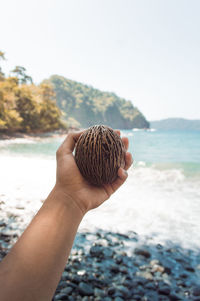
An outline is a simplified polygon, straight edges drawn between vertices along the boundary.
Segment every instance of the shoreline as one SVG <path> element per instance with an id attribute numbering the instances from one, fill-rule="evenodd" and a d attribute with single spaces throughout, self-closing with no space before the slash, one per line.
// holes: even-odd
<path id="1" fill-rule="evenodd" d="M 67 135 L 68 133 L 73 132 L 80 131 L 81 129 L 73 127 L 70 127 L 66 129 L 62 129 L 48 132 L 28 133 L 23 133 L 19 132 L 11 133 L 0 133 L 0 141 L 3 140 L 8 140 L 22 138 L 22 139 L 33 138 L 45 138 L 61 136 Z"/>

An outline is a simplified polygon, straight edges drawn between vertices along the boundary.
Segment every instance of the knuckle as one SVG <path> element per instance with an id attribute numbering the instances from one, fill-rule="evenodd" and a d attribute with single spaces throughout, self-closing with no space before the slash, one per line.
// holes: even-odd
<path id="1" fill-rule="evenodd" d="M 57 158 L 60 157 L 61 153 L 61 148 L 60 146 L 56 152 L 56 156 Z"/>
<path id="2" fill-rule="evenodd" d="M 67 138 L 67 139 L 71 139 L 73 136 L 73 134 L 72 133 L 68 133 Z"/>

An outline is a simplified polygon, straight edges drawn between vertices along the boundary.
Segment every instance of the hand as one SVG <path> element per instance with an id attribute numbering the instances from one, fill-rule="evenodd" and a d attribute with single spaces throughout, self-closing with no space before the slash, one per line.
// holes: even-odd
<path id="1" fill-rule="evenodd" d="M 133 162 L 131 154 L 127 152 L 129 143 L 128 138 L 122 138 L 126 150 L 125 159 L 125 165 L 124 169 L 120 167 L 118 171 L 118 178 L 111 184 L 106 184 L 101 187 L 97 187 L 91 184 L 84 179 L 79 170 L 77 166 L 73 155 L 73 151 L 76 143 L 79 137 L 83 132 L 76 133 L 70 133 L 66 138 L 62 144 L 57 151 L 57 176 L 55 189 L 56 189 L 74 202 L 81 211 L 83 215 L 88 211 L 97 207 L 103 203 L 106 200 L 124 183 L 128 176 L 127 171 Z M 117 132 L 120 136 L 120 131 L 116 131 Z"/>

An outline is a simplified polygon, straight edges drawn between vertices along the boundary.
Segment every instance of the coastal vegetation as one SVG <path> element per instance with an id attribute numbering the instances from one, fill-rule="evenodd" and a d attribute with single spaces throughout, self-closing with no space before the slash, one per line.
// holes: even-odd
<path id="1" fill-rule="evenodd" d="M 115 93 L 107 92 L 103 92 L 90 86 L 74 81 L 65 78 L 57 75 L 52 75 L 49 79 L 44 81 L 44 83 L 52 84 L 54 90 L 56 94 L 57 104 L 62 111 L 65 112 L 65 118 L 68 124 L 78 127 L 88 127 L 95 124 L 105 124 L 114 128 L 132 129 L 133 128 L 149 128 L 149 123 L 138 109 L 133 106 L 132 102 L 119 97 Z"/>
<path id="2" fill-rule="evenodd" d="M 16 132 L 23 132 L 27 133 L 32 132 L 43 132 L 55 130 L 65 127 L 65 125 L 61 119 L 62 115 L 61 111 L 56 104 L 55 93 L 50 85 L 43 83 L 39 85 L 34 85 L 31 77 L 26 74 L 26 68 L 17 65 L 7 78 L 0 67 L 0 132 L 7 132 L 11 133 Z M 0 51 L 0 55 L 1 61 L 5 59 L 4 53 Z"/>
<path id="3" fill-rule="evenodd" d="M 104 124 L 116 128 L 130 129 L 135 128 L 149 128 L 149 123 L 138 109 L 133 106 L 132 102 L 119 97 L 115 94 L 110 92 L 103 92 L 90 86 L 55 75 L 52 76 L 38 85 L 34 85 L 32 77 L 27 74 L 25 68 L 21 66 L 16 66 L 7 77 L 1 68 L 1 62 L 6 59 L 4 52 L 0 51 L 0 133 L 13 133 L 17 132 L 30 133 L 46 132 L 68 127 L 68 126 L 85 128 L 97 124 Z"/>

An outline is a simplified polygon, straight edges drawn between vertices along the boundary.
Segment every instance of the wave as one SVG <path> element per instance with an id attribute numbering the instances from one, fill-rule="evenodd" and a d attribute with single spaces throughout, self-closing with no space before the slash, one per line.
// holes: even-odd
<path id="1" fill-rule="evenodd" d="M 200 237 L 200 223 L 199 219 L 200 209 L 200 181 L 196 182 L 188 181 L 181 170 L 158 170 L 152 167 L 140 167 L 130 169 L 128 180 L 117 193 L 113 196 L 112 200 L 104 204 L 103 208 L 101 208 L 94 213 L 90 211 L 90 215 L 86 220 L 84 226 L 89 228 L 95 225 L 101 227 L 115 231 L 127 232 L 129 230 L 135 231 L 143 235 L 150 236 L 157 242 L 164 242 L 170 240 L 191 248 L 198 248 Z"/>
<path id="2" fill-rule="evenodd" d="M 124 185 L 106 202 L 99 208 L 88 213 L 81 225 L 80 230 L 86 229 L 89 230 L 98 227 L 103 229 L 124 232 L 131 230 L 135 231 L 143 235 L 150 236 L 157 242 L 171 240 L 178 243 L 195 248 L 199 246 L 200 236 L 200 223 L 199 219 L 200 211 L 200 178 L 194 180 L 185 175 L 184 170 L 176 168 L 164 169 L 158 169 L 157 166 L 149 166 L 144 160 L 136 163 L 130 170 L 128 179 Z M 55 183 L 55 177 L 56 163 L 55 159 L 18 156 L 14 157 L 2 155 L 0 158 L 1 171 L 0 176 L 0 201 L 5 202 L 2 206 L 4 218 L 8 219 L 12 216 L 18 216 L 17 218 L 22 221 L 22 229 L 28 223 L 40 207 Z"/>
<path id="3" fill-rule="evenodd" d="M 13 144 L 31 144 L 39 142 L 35 139 L 25 138 L 12 138 L 14 139 L 10 139 L 0 140 L 0 147 L 2 147 Z"/>

